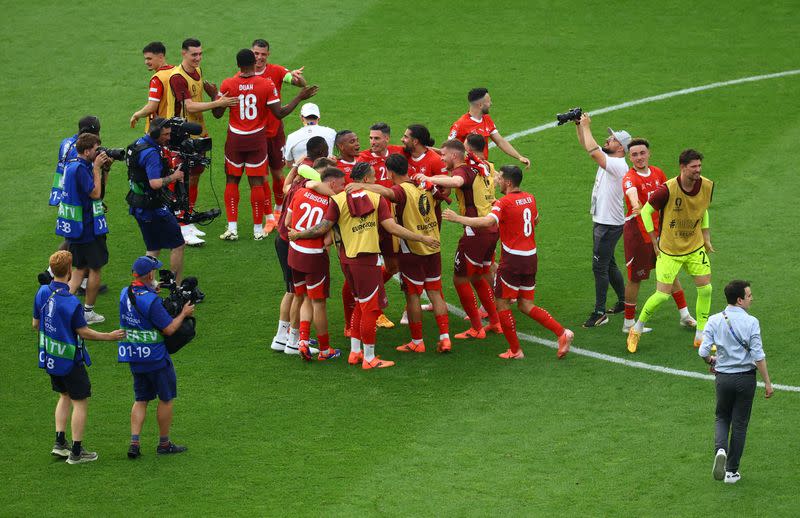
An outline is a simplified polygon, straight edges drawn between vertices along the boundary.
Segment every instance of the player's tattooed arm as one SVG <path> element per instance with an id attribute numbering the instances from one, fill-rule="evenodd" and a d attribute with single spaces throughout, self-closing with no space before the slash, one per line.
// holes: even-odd
<path id="1" fill-rule="evenodd" d="M 359 190 L 364 190 L 376 193 L 392 202 L 396 201 L 396 197 L 394 191 L 384 186 L 377 184 L 351 183 L 346 186 L 345 190 L 349 193 Z"/>
<path id="2" fill-rule="evenodd" d="M 294 241 L 300 239 L 308 239 L 318 237 L 330 231 L 333 226 L 334 222 L 324 219 L 320 223 L 304 231 L 299 232 L 294 230 L 289 230 L 289 240 Z"/>

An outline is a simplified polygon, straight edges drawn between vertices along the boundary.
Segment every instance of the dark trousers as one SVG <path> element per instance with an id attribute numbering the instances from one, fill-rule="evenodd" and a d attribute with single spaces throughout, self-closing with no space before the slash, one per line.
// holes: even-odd
<path id="1" fill-rule="evenodd" d="M 717 400 L 715 426 L 715 451 L 721 448 L 726 451 L 727 455 L 726 471 L 734 472 L 738 471 L 740 459 L 742 455 L 756 386 L 755 370 L 747 372 L 731 374 L 717 373 L 716 378 L 716 396 Z"/>
<path id="2" fill-rule="evenodd" d="M 624 301 L 625 291 L 624 280 L 615 260 L 615 252 L 616 246 L 623 232 L 623 225 L 607 225 L 594 223 L 593 234 L 593 271 L 595 279 L 595 289 L 596 293 L 595 312 L 601 312 L 605 313 L 607 293 L 609 282 L 620 300 Z"/>

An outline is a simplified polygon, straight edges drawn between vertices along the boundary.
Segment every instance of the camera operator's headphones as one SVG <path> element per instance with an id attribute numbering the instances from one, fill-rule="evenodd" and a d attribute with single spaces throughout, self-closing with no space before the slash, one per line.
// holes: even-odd
<path id="1" fill-rule="evenodd" d="M 149 131 L 149 136 L 154 139 L 157 140 L 160 136 L 163 129 L 168 123 L 169 119 L 161 118 L 159 117 L 152 120 Z"/>

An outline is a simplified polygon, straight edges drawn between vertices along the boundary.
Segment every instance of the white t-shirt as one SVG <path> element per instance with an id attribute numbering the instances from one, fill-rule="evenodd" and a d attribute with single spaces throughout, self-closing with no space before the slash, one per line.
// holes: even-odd
<path id="1" fill-rule="evenodd" d="M 300 157 L 307 154 L 306 145 L 309 139 L 316 136 L 320 136 L 324 138 L 328 144 L 329 150 L 328 154 L 332 155 L 334 151 L 334 144 L 336 133 L 334 129 L 328 127 L 316 125 L 307 125 L 288 135 L 286 141 L 284 148 L 284 159 L 290 164 Z"/>
<path id="2" fill-rule="evenodd" d="M 592 193 L 590 213 L 594 222 L 607 225 L 624 225 L 624 196 L 622 182 L 623 178 L 628 171 L 629 167 L 624 157 L 613 157 L 606 155 L 606 168 L 598 167 Z"/>

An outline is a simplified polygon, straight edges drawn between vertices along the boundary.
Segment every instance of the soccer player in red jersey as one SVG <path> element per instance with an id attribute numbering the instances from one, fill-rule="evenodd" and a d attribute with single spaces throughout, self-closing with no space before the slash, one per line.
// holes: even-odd
<path id="1" fill-rule="evenodd" d="M 275 198 L 275 211 L 278 215 L 282 209 L 283 199 L 283 185 L 284 181 L 283 170 L 284 165 L 283 150 L 286 140 L 283 121 L 269 114 L 266 132 L 269 168 L 272 178 L 272 185 Z M 252 44 L 252 50 L 256 57 L 255 75 L 271 79 L 274 83 L 280 98 L 283 84 L 287 83 L 301 88 L 308 85 L 303 75 L 304 66 L 291 71 L 285 67 L 267 61 L 270 55 L 270 44 L 264 39 L 255 39 Z M 268 201 L 271 195 L 265 182 L 265 195 Z"/>
<path id="2" fill-rule="evenodd" d="M 393 367 L 394 362 L 382 360 L 375 355 L 376 321 L 381 309 L 388 304 L 381 277 L 378 228 L 382 227 L 390 233 L 408 241 L 419 241 L 430 247 L 439 247 L 438 240 L 413 232 L 398 225 L 393 218 L 387 201 L 376 194 L 362 190 L 334 195 L 325 218 L 318 225 L 301 232 L 289 231 L 289 238 L 293 240 L 317 237 L 326 234 L 337 222 L 342 244 L 339 250 L 340 261 L 357 303 L 352 316 L 351 352 L 348 362 L 355 365 L 361 363 L 363 369 Z M 365 163 L 357 163 L 351 174 L 352 180 L 363 183 L 374 183 L 375 177 L 373 168 Z"/>
<path id="3" fill-rule="evenodd" d="M 423 125 L 417 124 L 409 125 L 401 139 L 403 146 L 403 152 L 409 163 L 409 176 L 413 177 L 419 174 L 430 176 L 447 173 L 447 169 L 440 155 L 434 151 L 430 149 L 434 144 L 434 140 L 431 138 L 429 130 Z"/>
<path id="4" fill-rule="evenodd" d="M 490 109 L 492 104 L 488 89 L 484 88 L 474 88 L 468 92 L 469 111 L 456 120 L 451 127 L 448 139 L 454 139 L 464 142 L 468 134 L 475 133 L 481 135 L 485 141 L 484 158 L 488 160 L 488 151 L 490 139 L 506 154 L 518 160 L 525 165 L 527 170 L 530 166 L 530 160 L 518 152 L 498 131 L 493 121 L 489 115 Z"/>
<path id="5" fill-rule="evenodd" d="M 345 129 L 337 132 L 335 139 L 335 146 L 339 153 L 337 161 L 337 168 L 341 169 L 346 174 L 346 183 L 351 183 L 350 175 L 355 164 L 360 151 L 360 144 L 357 136 L 353 131 Z"/>
<path id="6" fill-rule="evenodd" d="M 335 162 L 327 157 L 329 152 L 325 139 L 321 137 L 314 137 L 308 141 L 307 146 L 308 156 L 294 164 L 286 178 L 284 189 L 285 206 L 278 219 L 278 235 L 275 240 L 276 253 L 283 273 L 286 289 L 280 305 L 278 330 L 271 344 L 271 349 L 294 355 L 299 354 L 299 322 L 302 310 L 304 315 L 311 315 L 310 301 L 302 305 L 294 296 L 293 276 L 292 271 L 288 263 L 289 244 L 286 208 L 290 205 L 294 195 L 299 189 L 310 185 L 310 175 L 303 172 L 303 166 L 312 166 L 317 172 L 314 178 L 322 171 L 328 167 L 335 167 Z"/>
<path id="7" fill-rule="evenodd" d="M 162 42 L 155 41 L 145 46 L 142 51 L 144 58 L 145 65 L 153 74 L 149 83 L 148 99 L 145 105 L 131 116 L 130 123 L 131 128 L 135 127 L 139 119 L 146 118 L 147 122 L 145 133 L 149 132 L 149 121 L 156 116 L 167 118 L 167 103 L 164 95 L 164 91 L 168 84 L 169 78 L 169 71 L 175 67 L 167 63 L 165 57 L 166 49 Z"/>
<path id="8" fill-rule="evenodd" d="M 501 167 L 497 182 L 505 196 L 497 201 L 488 215 L 480 217 L 466 217 L 447 209 L 442 215 L 445 220 L 476 228 L 488 228 L 499 225 L 502 248 L 501 260 L 495 280 L 494 290 L 504 335 L 510 346 L 509 350 L 499 355 L 503 359 L 524 359 L 517 335 L 515 320 L 511 311 L 512 300 L 517 298 L 517 305 L 520 310 L 554 333 L 558 338 L 558 358 L 563 358 L 568 352 L 574 336 L 572 331 L 563 327 L 544 309 L 534 305 L 535 283 L 538 261 L 534 229 L 539 220 L 539 216 L 534 196 L 519 189 L 523 176 L 520 167 L 508 165 Z"/>
<path id="9" fill-rule="evenodd" d="M 422 313 L 420 298 L 424 289 L 431 301 L 439 332 L 437 351 L 441 353 L 450 352 L 451 348 L 447 307 L 442 294 L 441 273 L 441 256 L 438 250 L 417 243 L 400 240 L 400 251 L 397 255 L 406 297 L 409 326 L 412 340 L 396 349 L 402 352 L 426 352 L 422 332 Z M 376 183 L 372 184 L 353 183 L 347 186 L 347 192 L 353 192 L 361 189 L 377 193 L 394 204 L 396 219 L 403 227 L 439 240 L 439 228 L 433 212 L 434 201 L 430 192 L 417 186 L 408 175 L 408 161 L 402 154 L 391 154 L 384 162 L 392 177 L 394 184 L 390 189 Z"/>
<path id="10" fill-rule="evenodd" d="M 267 114 L 280 119 L 291 113 L 300 101 L 312 97 L 316 92 L 316 87 L 304 87 L 292 101 L 281 107 L 276 87 L 271 79 L 255 76 L 255 54 L 249 49 L 241 49 L 236 56 L 240 72 L 235 76 L 224 80 L 221 86 L 220 97 L 229 96 L 238 99 L 238 109 L 232 107 L 229 113 L 229 125 L 225 148 L 226 176 L 225 203 L 229 228 L 219 237 L 224 240 L 238 240 L 238 230 L 237 226 L 239 194 L 238 184 L 243 173 L 247 174 L 251 189 L 251 202 L 254 225 L 254 239 L 261 240 L 276 227 L 276 223 L 267 199 L 265 202 L 263 185 L 267 167 L 267 146 L 264 134 L 267 127 Z M 262 222 L 265 203 L 268 228 L 263 228 Z M 221 117 L 225 110 L 214 108 L 214 117 Z"/>
<path id="11" fill-rule="evenodd" d="M 487 331 L 498 333 L 502 332 L 491 286 L 491 266 L 494 261 L 495 249 L 499 235 L 497 226 L 476 227 L 466 226 L 456 251 L 453 281 L 463 308 L 470 318 L 471 328 L 464 332 L 454 336 L 458 339 L 476 338 L 484 340 Z M 477 163 L 467 164 L 465 146 L 459 140 L 451 139 L 444 143 L 441 149 L 443 159 L 451 175 L 438 175 L 426 179 L 433 184 L 446 188 L 456 189 L 460 215 L 467 217 L 480 217 L 488 215 L 495 199 L 493 179 L 489 175 L 489 169 Z M 473 287 L 490 318 L 490 322 L 484 329 L 473 292 Z"/>
<path id="12" fill-rule="evenodd" d="M 308 239 L 300 239 L 289 243 L 288 262 L 292 272 L 295 297 L 302 301 L 307 297 L 311 302 L 313 313 L 313 319 L 319 345 L 318 360 L 326 360 L 338 357 L 341 350 L 330 348 L 326 302 L 329 295 L 330 280 L 329 269 L 329 259 L 326 246 L 330 245 L 330 239 L 327 235 Z M 297 190 L 288 209 L 286 218 L 291 222 L 289 227 L 297 231 L 303 231 L 320 223 L 331 202 L 330 198 L 306 187 Z M 337 168 L 329 167 L 321 174 L 321 181 L 334 193 L 340 193 L 344 188 L 344 173 Z M 302 313 L 299 323 L 299 351 L 302 358 L 308 362 L 312 359 L 309 345 L 311 320 L 303 320 Z"/>
<path id="13" fill-rule="evenodd" d="M 635 315 L 640 282 L 649 278 L 651 270 L 655 268 L 656 256 L 650 235 L 645 229 L 640 210 L 649 200 L 652 193 L 668 180 L 662 170 L 649 164 L 650 153 L 648 141 L 642 138 L 635 138 L 628 144 L 629 154 L 633 166 L 622 179 L 627 212 L 623 229 L 624 248 L 629 281 L 625 288 L 625 302 L 623 332 L 627 334 L 635 322 Z M 689 312 L 681 284 L 676 277 L 672 289 L 672 294 L 680 313 L 680 324 L 685 327 L 696 327 L 696 322 Z M 651 215 L 655 231 L 659 232 L 660 215 L 658 210 Z M 643 328 L 643 332 L 648 332 L 651 328 Z"/>
<path id="14" fill-rule="evenodd" d="M 358 161 L 370 163 L 376 173 L 376 184 L 380 185 L 384 187 L 391 188 L 394 184 L 390 174 L 385 167 L 385 162 L 389 155 L 395 153 L 403 153 L 403 147 L 389 144 L 390 140 L 391 132 L 390 126 L 382 121 L 371 125 L 369 134 L 370 144 L 370 148 L 362 151 L 358 157 Z"/>

